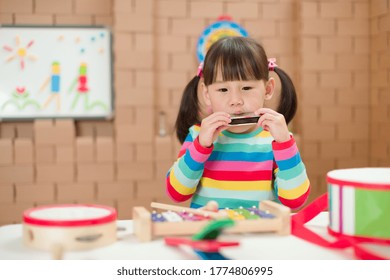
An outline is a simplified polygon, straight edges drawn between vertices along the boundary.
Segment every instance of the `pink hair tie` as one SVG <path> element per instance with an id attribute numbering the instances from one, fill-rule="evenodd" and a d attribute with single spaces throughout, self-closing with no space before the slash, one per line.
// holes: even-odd
<path id="1" fill-rule="evenodd" d="M 268 70 L 270 71 L 274 71 L 274 68 L 279 66 L 276 64 L 276 58 L 269 58 L 268 61 Z"/>
<path id="2" fill-rule="evenodd" d="M 202 77 L 203 75 L 203 62 L 201 62 L 198 67 L 197 74 L 198 77 Z"/>

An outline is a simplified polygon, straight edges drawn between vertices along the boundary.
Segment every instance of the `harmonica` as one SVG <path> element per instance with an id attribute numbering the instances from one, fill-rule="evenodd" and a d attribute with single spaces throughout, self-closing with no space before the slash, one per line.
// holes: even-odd
<path id="1" fill-rule="evenodd" d="M 252 114 L 243 115 L 241 114 L 239 115 L 231 115 L 231 122 L 227 125 L 230 126 L 247 125 L 256 124 L 258 121 L 260 117 L 260 116 Z"/>

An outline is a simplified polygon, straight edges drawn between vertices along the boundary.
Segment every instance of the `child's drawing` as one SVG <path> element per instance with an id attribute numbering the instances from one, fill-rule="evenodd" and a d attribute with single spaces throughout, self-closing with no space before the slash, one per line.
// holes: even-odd
<path id="1" fill-rule="evenodd" d="M 102 27 L 64 27 L 42 26 L 0 26 L 0 119 L 15 119 L 22 118 L 27 119 L 64 117 L 77 119 L 82 118 L 109 118 L 112 114 L 112 89 L 111 38 L 109 29 Z"/>
<path id="2" fill-rule="evenodd" d="M 91 103 L 89 103 L 89 95 L 90 89 L 88 88 L 88 84 L 87 67 L 86 63 L 81 63 L 79 69 L 79 75 L 75 78 L 70 87 L 68 92 L 71 93 L 74 89 L 77 84 L 76 95 L 74 98 L 71 106 L 71 110 L 74 110 L 78 103 L 79 98 L 83 96 L 84 101 L 83 105 L 85 111 L 88 111 L 96 107 L 100 107 L 105 110 L 108 110 L 107 105 L 100 101 L 95 101 Z"/>
<path id="3" fill-rule="evenodd" d="M 23 110 L 29 106 L 30 108 L 35 109 L 35 110 L 40 108 L 40 104 L 35 100 L 31 98 L 29 98 L 31 94 L 27 91 L 25 87 L 16 87 L 14 91 L 13 91 L 11 95 L 11 99 L 10 99 L 3 103 L 1 107 L 1 111 L 3 111 L 7 110 L 7 107 L 13 107 L 17 109 L 19 111 Z"/>
<path id="4" fill-rule="evenodd" d="M 21 41 L 18 35 L 15 38 L 15 44 L 14 42 L 15 47 L 11 47 L 8 45 L 3 45 L 3 49 L 11 53 L 5 60 L 7 62 L 12 62 L 16 57 L 19 61 L 20 66 L 21 70 L 24 70 L 25 66 L 26 60 L 27 59 L 34 61 L 38 58 L 28 50 L 34 44 L 34 40 L 30 40 L 26 45 L 22 46 L 21 45 Z"/>
<path id="5" fill-rule="evenodd" d="M 43 110 L 44 109 L 54 100 L 56 101 L 56 109 L 59 113 L 61 107 L 60 84 L 61 86 L 60 79 L 61 79 L 60 74 L 60 63 L 56 61 L 52 63 L 51 71 L 51 75 L 46 79 L 40 88 L 40 92 L 41 92 L 46 88 L 50 81 L 50 94 L 48 98 L 46 100 L 43 106 Z"/>

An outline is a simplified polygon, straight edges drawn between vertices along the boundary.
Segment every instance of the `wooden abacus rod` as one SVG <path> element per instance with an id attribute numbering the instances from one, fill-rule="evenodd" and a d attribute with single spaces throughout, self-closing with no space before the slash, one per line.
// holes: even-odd
<path id="1" fill-rule="evenodd" d="M 214 212 L 201 209 L 197 209 L 185 207 L 159 203 L 155 202 L 152 202 L 151 205 L 152 208 L 170 211 L 179 212 L 185 212 L 206 217 L 209 217 L 215 219 L 222 218 L 226 218 L 227 214 L 223 211 Z"/>

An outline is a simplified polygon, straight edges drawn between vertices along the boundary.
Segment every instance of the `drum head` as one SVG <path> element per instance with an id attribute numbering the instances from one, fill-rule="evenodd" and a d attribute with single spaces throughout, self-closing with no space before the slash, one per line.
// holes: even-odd
<path id="1" fill-rule="evenodd" d="M 116 220 L 116 210 L 110 207 L 97 205 L 82 205 L 71 204 L 67 205 L 57 205 L 37 207 L 26 210 L 23 214 L 23 220 L 25 224 L 41 226 L 58 226 L 62 227 L 83 226 L 104 224 L 112 222 Z"/>
<path id="2" fill-rule="evenodd" d="M 357 187 L 369 187 L 373 188 L 386 189 L 390 190 L 390 168 L 353 168 L 351 169 L 343 169 L 335 170 L 328 172 L 327 177 L 328 184 L 329 183 L 341 185 L 349 185 Z"/>

